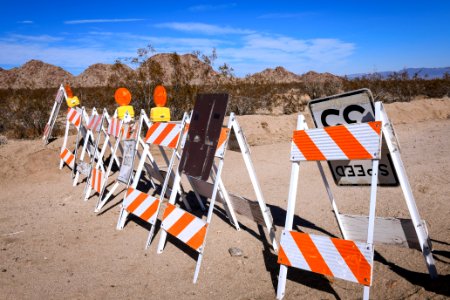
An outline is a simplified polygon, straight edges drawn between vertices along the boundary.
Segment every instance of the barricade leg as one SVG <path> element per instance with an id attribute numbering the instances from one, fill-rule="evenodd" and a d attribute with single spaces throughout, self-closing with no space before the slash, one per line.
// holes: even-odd
<path id="1" fill-rule="evenodd" d="M 287 209 L 286 212 L 285 229 L 290 231 L 292 230 L 295 211 L 295 205 L 297 194 L 299 176 L 300 164 L 299 162 L 292 162 L 290 181 L 289 188 Z M 277 299 L 282 299 L 285 294 L 285 290 L 287 274 L 288 268 L 284 265 L 280 265 L 280 269 L 278 278 L 277 293 Z M 306 122 L 303 115 L 299 115 L 297 121 L 297 129 L 302 129 L 306 127 Z"/>
<path id="2" fill-rule="evenodd" d="M 378 102 L 374 104 L 381 112 L 381 117 L 383 124 L 382 131 L 386 138 L 386 142 L 388 146 L 395 169 L 397 172 L 400 183 L 405 199 L 420 245 L 430 277 L 434 279 L 438 277 L 438 275 L 434 259 L 431 252 L 431 246 L 429 243 L 429 237 L 418 210 L 406 172 L 405 168 L 401 159 L 400 152 L 393 128 L 381 102 Z"/>
<path id="3" fill-rule="evenodd" d="M 122 205 L 121 210 L 119 216 L 118 222 L 116 228 L 118 230 L 122 230 L 124 227 L 126 221 L 129 214 Z"/>
<path id="4" fill-rule="evenodd" d="M 85 155 L 87 150 L 87 145 L 89 144 L 89 140 L 91 137 L 94 142 L 94 138 L 92 134 L 90 130 L 89 130 L 86 135 L 86 137 L 83 144 L 82 151 L 80 157 L 80 161 L 83 161 Z M 78 183 L 80 173 L 77 169 L 76 172 L 75 177 L 73 181 L 73 186 L 75 187 Z M 92 135 L 92 137 L 90 136 Z M 91 155 L 93 155 L 92 153 Z"/>
<path id="5" fill-rule="evenodd" d="M 68 136 L 70 123 L 68 122 L 70 121 L 66 121 L 66 125 L 64 138 L 60 153 L 61 152 L 63 151 L 63 150 L 67 145 Z M 61 158 L 59 169 L 62 169 L 64 164 L 64 162 Z"/>
<path id="6" fill-rule="evenodd" d="M 103 207 L 107 202 L 109 198 L 113 195 L 114 191 L 116 190 L 119 185 L 119 182 L 115 182 L 113 186 L 109 191 L 107 195 L 102 198 L 104 199 L 99 198 L 98 204 L 97 205 L 94 211 L 94 212 L 99 213 Z"/>
<path id="7" fill-rule="evenodd" d="M 177 194 L 180 187 L 181 176 L 177 171 L 175 177 L 172 189 L 172 190 L 169 201 L 170 204 L 174 204 L 176 199 Z M 165 230 L 161 230 L 161 233 L 158 245 L 157 252 L 158 254 L 162 253 L 164 248 L 167 237 L 167 233 Z"/>
<path id="8" fill-rule="evenodd" d="M 108 168 L 104 176 L 104 180 L 100 195 L 99 196 L 98 202 L 96 208 L 99 205 L 103 198 L 108 182 L 109 175 L 112 169 L 112 167 L 116 157 L 116 153 L 119 146 L 122 135 L 120 134 L 119 133 L 119 137 L 117 137 L 115 146 L 111 155 L 111 159 L 109 163 Z M 118 164 L 118 167 L 120 167 L 120 164 Z"/>
<path id="9" fill-rule="evenodd" d="M 238 221 L 228 193 L 226 190 L 224 185 L 221 179 L 219 177 L 219 192 L 221 195 L 225 202 L 224 204 L 227 215 L 229 219 L 235 227 L 237 231 L 240 231 L 240 226 Z"/>

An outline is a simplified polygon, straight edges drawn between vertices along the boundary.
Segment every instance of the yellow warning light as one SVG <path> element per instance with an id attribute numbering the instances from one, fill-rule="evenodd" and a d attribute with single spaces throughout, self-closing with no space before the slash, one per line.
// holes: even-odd
<path id="1" fill-rule="evenodd" d="M 71 108 L 80 104 L 80 102 L 77 96 L 73 96 L 75 97 L 68 97 L 66 100 L 67 105 Z"/>

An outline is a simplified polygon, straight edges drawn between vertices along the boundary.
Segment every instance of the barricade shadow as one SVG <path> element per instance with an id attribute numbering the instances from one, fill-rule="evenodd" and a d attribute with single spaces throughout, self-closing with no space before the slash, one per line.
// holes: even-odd
<path id="1" fill-rule="evenodd" d="M 263 244 L 263 249 L 262 253 L 264 258 L 264 262 L 267 272 L 269 272 L 274 290 L 274 294 L 276 294 L 278 279 L 279 265 L 277 262 L 278 257 L 273 251 L 272 246 L 267 239 L 268 233 L 264 226 L 257 224 L 258 232 L 255 231 L 240 222 L 240 226 L 241 230 L 245 231 L 257 239 L 261 240 Z M 307 286 L 311 288 L 323 291 L 333 295 L 336 299 L 340 299 L 339 295 L 334 290 L 326 276 L 294 268 L 290 268 L 288 274 L 288 280 L 294 281 Z M 294 215 L 294 230 L 303 231 L 299 228 L 306 228 L 318 231 L 332 237 L 336 237 L 335 235 L 307 220 Z M 286 210 L 274 205 L 267 205 L 271 212 L 273 220 L 273 225 L 277 227 L 285 227 Z M 219 206 L 215 206 L 214 214 L 232 227 L 233 227 L 227 217 L 225 210 Z M 193 192 L 190 192 L 188 199 L 192 203 L 196 203 L 192 197 L 195 197 Z"/>
<path id="2" fill-rule="evenodd" d="M 431 279 L 428 273 L 422 273 L 408 270 L 399 266 L 394 263 L 388 261 L 379 253 L 375 250 L 375 260 L 387 266 L 394 272 L 405 279 L 408 280 L 411 284 L 423 287 L 427 291 L 434 292 L 434 293 L 448 297 L 450 297 L 450 284 L 449 286 L 450 278 L 450 274 L 439 275 L 437 279 Z"/>
<path id="3" fill-rule="evenodd" d="M 48 144 L 46 145 L 48 145 L 58 139 L 57 137 L 50 137 L 48 140 Z"/>
<path id="4" fill-rule="evenodd" d="M 432 252 L 435 259 L 446 264 L 450 264 L 450 261 L 442 259 L 441 257 L 445 258 L 450 260 L 450 251 L 441 250 L 437 250 L 433 249 Z M 446 242 L 433 239 L 430 240 L 434 243 L 435 243 L 447 246 L 450 246 L 450 244 Z"/>

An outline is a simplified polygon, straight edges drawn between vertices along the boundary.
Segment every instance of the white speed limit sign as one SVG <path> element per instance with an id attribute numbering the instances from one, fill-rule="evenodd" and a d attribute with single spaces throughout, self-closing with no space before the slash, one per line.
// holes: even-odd
<path id="1" fill-rule="evenodd" d="M 327 97 L 310 101 L 309 108 L 316 127 L 319 128 L 330 126 L 369 122 L 375 120 L 374 115 L 374 107 L 372 94 L 368 88 Z M 370 161 L 345 161 L 333 161 L 328 163 L 336 184 L 339 185 L 370 185 L 372 172 L 371 168 L 372 164 Z M 385 141 L 383 139 L 382 150 L 382 157 L 379 164 L 379 173 L 378 184 L 385 186 L 397 186 L 399 182 Z"/>

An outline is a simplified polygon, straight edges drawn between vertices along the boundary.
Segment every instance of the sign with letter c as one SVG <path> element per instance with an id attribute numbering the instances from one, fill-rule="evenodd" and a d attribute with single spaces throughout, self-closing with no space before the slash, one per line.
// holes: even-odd
<path id="1" fill-rule="evenodd" d="M 363 123 L 375 120 L 374 113 L 374 106 L 372 94 L 368 88 L 331 96 L 310 101 L 309 106 L 316 128 L 357 123 Z M 372 164 L 370 161 L 333 161 L 328 163 L 334 179 L 337 185 L 371 185 Z M 395 169 L 385 141 L 383 138 L 382 149 L 382 156 L 379 165 L 378 185 L 385 186 L 397 186 L 399 183 Z"/>

